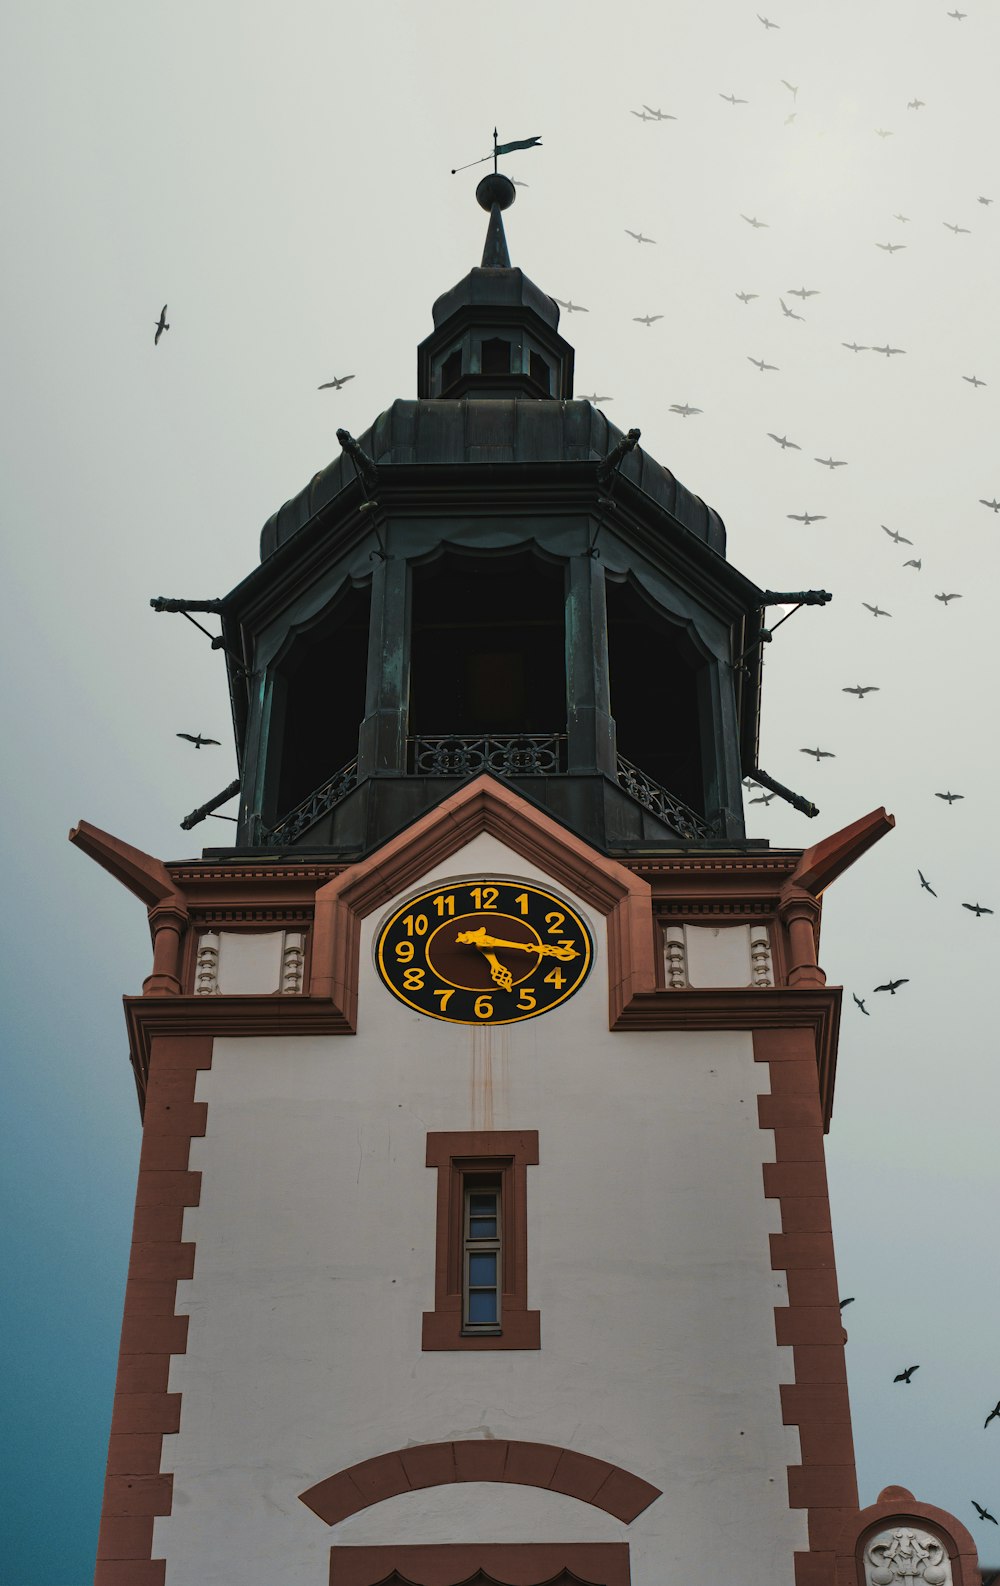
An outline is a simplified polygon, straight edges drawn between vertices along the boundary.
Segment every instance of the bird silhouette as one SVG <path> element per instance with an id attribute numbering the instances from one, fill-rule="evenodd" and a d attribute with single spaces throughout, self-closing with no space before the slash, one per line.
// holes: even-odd
<path id="1" fill-rule="evenodd" d="M 978 918 L 985 914 L 993 914 L 994 910 L 978 903 L 974 904 L 963 903 L 962 907 L 974 913 Z"/>
<path id="2" fill-rule="evenodd" d="M 908 977 L 904 977 L 891 980 L 874 988 L 875 992 L 887 991 L 894 996 L 898 987 L 904 984 L 908 983 Z M 909 1369 L 918 1369 L 915 1367 Z"/>
<path id="3" fill-rule="evenodd" d="M 744 99 L 740 98 L 733 95 L 721 94 L 718 95 L 734 106 L 738 104 L 745 104 L 749 102 Z"/>
<path id="4" fill-rule="evenodd" d="M 808 525 L 816 521 L 825 521 L 826 515 L 812 514 L 805 512 L 801 514 L 787 514 L 786 517 L 792 520 L 801 522 L 806 525 Z"/>
<path id="5" fill-rule="evenodd" d="M 831 457 L 826 459 L 815 457 L 814 460 L 832 470 L 847 465 L 846 460 L 835 460 Z"/>
<path id="6" fill-rule="evenodd" d="M 739 300 L 745 304 L 750 303 L 748 302 L 755 299 L 760 295 L 755 293 L 747 293 L 742 291 L 735 294 Z"/>
<path id="7" fill-rule="evenodd" d="M 772 793 L 765 793 L 749 800 L 750 804 L 761 804 L 768 805 L 776 795 Z"/>
<path id="8" fill-rule="evenodd" d="M 867 346 L 858 344 L 855 342 L 850 343 L 842 343 L 842 346 L 856 353 L 862 350 L 870 350 Z"/>
<path id="9" fill-rule="evenodd" d="M 764 25 L 765 29 L 778 29 L 780 25 L 770 20 L 758 13 L 757 16 L 759 21 Z"/>
<path id="10" fill-rule="evenodd" d="M 950 805 L 959 800 L 964 799 L 964 795 L 954 793 L 950 791 L 945 792 L 936 792 L 935 796 L 949 803 Z"/>
<path id="11" fill-rule="evenodd" d="M 987 383 L 974 375 L 972 376 L 964 376 L 963 374 L 962 379 L 976 387 L 985 386 Z"/>
<path id="12" fill-rule="evenodd" d="M 651 244 L 655 245 L 655 240 L 643 235 L 641 232 L 637 233 L 626 228 L 624 228 L 627 234 L 639 243 Z"/>
<path id="13" fill-rule="evenodd" d="M 662 314 L 654 315 L 634 316 L 632 321 L 645 325 L 648 329 L 657 321 L 663 318 Z"/>
<path id="14" fill-rule="evenodd" d="M 171 328 L 166 320 L 167 304 L 165 303 L 162 308 L 158 321 L 155 323 L 156 327 L 154 339 L 154 346 L 158 344 L 163 332 Z"/>
<path id="15" fill-rule="evenodd" d="M 854 1002 L 865 1016 L 871 1016 L 865 1005 L 864 1000 L 852 993 Z"/>
<path id="16" fill-rule="evenodd" d="M 883 139 L 890 137 L 894 135 L 891 130 L 881 129 L 875 129 L 875 135 L 876 135 Z"/>
<path id="17" fill-rule="evenodd" d="M 993 201 L 992 197 L 979 196 L 977 200 L 981 205 L 987 206 L 991 205 Z"/>
<path id="18" fill-rule="evenodd" d="M 940 593 L 933 596 L 936 600 L 946 605 L 955 598 L 962 598 L 961 594 L 955 593 Z"/>
<path id="19" fill-rule="evenodd" d="M 661 109 L 655 109 L 644 104 L 643 109 L 648 113 L 649 117 L 657 121 L 674 120 L 678 118 L 671 114 L 663 112 Z"/>
<path id="20" fill-rule="evenodd" d="M 964 228 L 956 223 L 942 222 L 944 226 L 955 234 L 971 234 L 969 228 Z"/>
<path id="21" fill-rule="evenodd" d="M 755 217 L 749 217 L 741 213 L 741 217 L 755 229 L 769 229 L 768 223 L 761 222 Z"/>
<path id="22" fill-rule="evenodd" d="M 914 543 L 903 536 L 898 531 L 892 530 L 883 524 L 879 527 L 897 544 L 904 544 L 911 545 Z"/>
<path id="23" fill-rule="evenodd" d="M 869 692 L 880 691 L 879 686 L 875 685 L 868 685 L 866 686 L 856 685 L 842 688 L 842 692 L 850 693 L 858 697 L 859 700 L 863 699 Z"/>
<path id="24" fill-rule="evenodd" d="M 948 16 L 957 20 L 962 20 L 966 18 L 968 14 L 966 13 L 962 13 L 957 9 L 947 13 Z"/>
<path id="25" fill-rule="evenodd" d="M 220 741 L 211 739 L 200 735 L 192 735 L 185 733 L 177 733 L 176 736 L 193 744 L 198 749 L 206 745 L 210 745 L 221 746 Z"/>
<path id="26" fill-rule="evenodd" d="M 872 346 L 871 350 L 884 354 L 888 358 L 894 355 L 905 354 L 905 350 L 896 348 L 887 344 L 884 346 Z"/>
<path id="27" fill-rule="evenodd" d="M 670 411 L 684 417 L 700 414 L 703 410 L 697 408 L 686 404 L 671 404 Z"/>
<path id="28" fill-rule="evenodd" d="M 782 449 L 794 449 L 801 450 L 801 446 L 796 443 L 791 442 L 786 436 L 779 436 L 773 432 L 767 432 L 768 436 L 781 446 Z"/>
<path id="29" fill-rule="evenodd" d="M 340 390 L 345 383 L 356 377 L 353 375 L 348 375 L 341 377 L 336 377 L 332 380 L 318 387 L 319 390 L 330 389 Z"/>
<path id="30" fill-rule="evenodd" d="M 630 109 L 631 114 L 644 122 L 649 121 L 657 119 L 656 118 L 644 110 L 638 111 Z"/>
<path id="31" fill-rule="evenodd" d="M 803 299 L 815 295 L 820 295 L 819 289 L 805 289 L 804 287 L 797 289 L 789 289 L 789 295 L 796 295 Z"/>
<path id="32" fill-rule="evenodd" d="M 921 870 L 918 867 L 918 876 L 920 880 L 921 889 L 928 891 L 932 896 L 937 897 L 938 895 L 924 876 Z"/>
<path id="33" fill-rule="evenodd" d="M 594 393 L 594 394 L 581 395 L 577 400 L 585 400 L 595 404 L 605 402 L 609 402 L 613 399 L 609 396 L 605 396 Z"/>
<path id="34" fill-rule="evenodd" d="M 909 1385 L 910 1384 L 913 1372 L 919 1369 L 919 1365 L 914 1365 L 904 1369 L 903 1371 L 895 1376 L 893 1382 L 903 1382 Z"/>
<path id="35" fill-rule="evenodd" d="M 814 756 L 818 763 L 821 758 L 829 758 L 836 757 L 835 753 L 830 751 L 824 751 L 818 748 L 813 749 L 807 748 L 801 748 L 800 751 L 801 752 Z"/>
<path id="36" fill-rule="evenodd" d="M 910 218 L 900 213 L 896 213 L 893 217 L 896 221 L 903 223 L 909 223 Z"/>
<path id="37" fill-rule="evenodd" d="M 981 504 L 985 505 L 992 509 L 995 513 L 1000 511 L 1000 502 L 995 498 L 989 502 L 984 498 L 979 498 Z"/>
<path id="38" fill-rule="evenodd" d="M 907 108 L 918 110 L 924 107 L 925 102 L 915 98 L 907 103 Z"/>
<path id="39" fill-rule="evenodd" d="M 875 243 L 876 247 L 891 254 L 897 251 L 901 251 L 905 249 L 906 245 L 889 242 L 885 243 Z"/>
<path id="40" fill-rule="evenodd" d="M 590 312 L 587 308 L 572 302 L 572 300 L 564 301 L 557 298 L 552 298 L 556 303 L 570 313 L 575 312 Z"/>
<path id="41" fill-rule="evenodd" d="M 804 321 L 804 317 L 787 307 L 782 298 L 779 297 L 779 302 L 784 316 L 799 320 Z"/>
<path id="42" fill-rule="evenodd" d="M 989 1521 L 995 1524 L 998 1524 L 997 1520 L 989 1511 L 974 1500 L 970 1500 L 977 1511 L 980 1519 Z"/>
<path id="43" fill-rule="evenodd" d="M 893 615 L 886 610 L 875 605 L 872 605 L 866 602 L 862 602 L 863 606 L 872 613 L 874 617 L 885 616 L 890 617 Z"/>
<path id="44" fill-rule="evenodd" d="M 1000 1419 L 1000 1400 L 998 1400 L 997 1404 L 989 1414 L 984 1422 L 984 1429 L 986 1429 L 994 1418 Z"/>
<path id="45" fill-rule="evenodd" d="M 922 567 L 922 559 L 910 559 L 903 563 L 904 567 L 911 567 L 921 571 Z"/>
<path id="46" fill-rule="evenodd" d="M 793 95 L 793 100 L 797 98 L 798 87 L 791 85 L 787 80 L 781 79 L 782 85 L 786 87 Z"/>
<path id="47" fill-rule="evenodd" d="M 750 362 L 752 363 L 762 372 L 769 370 L 777 371 L 779 367 L 771 365 L 762 360 L 759 360 L 747 355 Z"/>

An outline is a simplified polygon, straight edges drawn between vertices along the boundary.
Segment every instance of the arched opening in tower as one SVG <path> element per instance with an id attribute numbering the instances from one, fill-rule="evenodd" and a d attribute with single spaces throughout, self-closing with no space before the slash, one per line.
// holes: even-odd
<path id="1" fill-rule="evenodd" d="M 704 685 L 700 657 L 682 628 L 671 621 L 630 581 L 608 578 L 606 584 L 611 712 L 615 721 L 618 753 L 697 813 L 705 813 L 701 694 Z"/>
<path id="2" fill-rule="evenodd" d="M 564 626 L 565 575 L 563 566 L 528 552 L 464 554 L 450 552 L 413 569 L 410 722 L 410 734 L 416 736 L 539 735 L 564 734 L 567 726 Z"/>
<path id="3" fill-rule="evenodd" d="M 370 587 L 347 587 L 314 627 L 299 633 L 276 669 L 271 720 L 271 820 L 286 814 L 357 757 L 359 728 L 365 712 L 367 658 L 371 594 Z"/>

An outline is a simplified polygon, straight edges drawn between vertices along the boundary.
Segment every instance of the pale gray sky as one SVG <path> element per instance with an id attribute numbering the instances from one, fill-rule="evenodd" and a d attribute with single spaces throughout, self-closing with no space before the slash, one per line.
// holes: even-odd
<path id="1" fill-rule="evenodd" d="M 415 346 L 429 331 L 431 301 L 479 260 L 485 220 L 472 199 L 477 173 L 448 174 L 502 138 L 542 134 L 543 147 L 504 162 L 525 187 L 507 221 L 512 257 L 544 290 L 587 306 L 560 327 L 577 349 L 577 390 L 611 394 L 607 412 L 727 520 L 730 559 L 764 587 L 829 587 L 834 604 L 793 617 L 766 656 L 761 765 L 821 805 L 813 822 L 778 804 L 751 807 L 751 833 L 803 847 L 884 803 L 899 826 L 828 895 L 821 958 L 831 981 L 847 986 L 829 1164 L 845 1323 L 862 1500 L 895 1481 L 962 1517 L 1000 1555 L 969 1503 L 1000 1504 L 999 1426 L 981 1427 L 1000 1390 L 996 1243 L 998 1086 L 992 1008 L 1000 915 L 977 920 L 961 902 L 1000 903 L 995 833 L 995 607 L 1000 519 L 978 501 L 1000 497 L 1000 141 L 995 110 L 1000 8 L 975 0 L 957 23 L 944 0 L 773 0 L 774 31 L 738 0 L 644 0 L 616 16 L 591 0 L 361 7 L 307 0 L 76 4 L 13 0 L 0 56 L 0 146 L 4 172 L 3 316 L 6 855 L 12 938 L 3 955 L 15 1062 L 10 1229 L 24 1312 L 11 1346 L 22 1366 L 14 1476 L 24 1491 L 16 1586 L 88 1578 L 30 1539 L 39 1465 L 69 1496 L 82 1559 L 93 1549 L 138 1135 L 119 999 L 149 967 L 143 911 L 64 841 L 81 815 L 164 859 L 228 840 L 221 823 L 183 835 L 178 820 L 228 782 L 234 770 L 222 661 L 183 619 L 149 612 L 151 594 L 221 595 L 254 565 L 262 521 L 337 453 L 336 426 L 361 433 L 394 397 L 415 394 Z M 226 748 L 194 754 L 177 730 L 223 738 Z M 849 340 L 905 348 L 893 359 L 843 349 Z M 911 978 L 897 998 L 868 995 L 888 975 Z M 628 113 L 646 102 L 678 119 L 644 124 Z M 165 299 L 172 328 L 154 351 L 152 326 Z M 357 376 L 340 394 L 315 388 L 343 372 Z M 863 703 L 840 691 L 855 682 L 880 686 Z M 798 751 L 817 744 L 836 753 L 819 765 Z M 686 420 L 668 411 L 684 401 L 705 411 Z M 849 465 L 832 473 L 813 460 L 831 454 Z M 890 1379 L 919 1360 L 912 1388 Z M 788 513 L 826 514 L 806 529 Z M 768 430 L 802 444 L 782 452 Z M 914 541 L 894 547 L 882 523 Z M 918 865 L 940 894 L 919 891 Z M 638 248 L 625 227 L 657 239 Z"/>

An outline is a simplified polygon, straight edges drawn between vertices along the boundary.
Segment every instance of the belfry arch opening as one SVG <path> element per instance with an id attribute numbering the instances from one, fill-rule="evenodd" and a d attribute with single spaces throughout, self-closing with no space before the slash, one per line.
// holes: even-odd
<path id="1" fill-rule="evenodd" d="M 615 721 L 617 752 L 695 812 L 705 813 L 704 751 L 701 697 L 701 662 L 693 644 L 682 628 L 668 620 L 632 582 L 608 577 L 606 587 L 610 694 L 611 713 Z"/>
<path id="2" fill-rule="evenodd" d="M 357 757 L 359 728 L 364 715 L 371 593 L 370 586 L 359 588 L 348 585 L 316 625 L 297 635 L 274 671 L 271 735 L 277 752 L 271 756 L 272 778 L 269 817 L 273 820 L 286 814 Z"/>
<path id="3" fill-rule="evenodd" d="M 451 552 L 413 568 L 411 670 L 409 729 L 412 736 L 450 735 L 462 736 L 566 733 L 566 681 L 564 629 L 565 577 L 563 566 L 525 551 L 511 554 L 467 555 Z"/>

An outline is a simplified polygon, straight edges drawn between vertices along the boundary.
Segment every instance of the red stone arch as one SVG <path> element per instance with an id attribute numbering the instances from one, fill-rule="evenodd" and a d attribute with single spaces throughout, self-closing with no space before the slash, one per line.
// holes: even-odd
<path id="1" fill-rule="evenodd" d="M 458 1482 L 493 1482 L 532 1486 L 561 1493 L 602 1509 L 628 1525 L 661 1494 L 660 1490 L 630 1472 L 599 1459 L 555 1445 L 499 1439 L 471 1439 L 407 1447 L 382 1454 L 339 1471 L 298 1495 L 300 1499 L 330 1526 L 371 1505 L 405 1492 Z"/>

